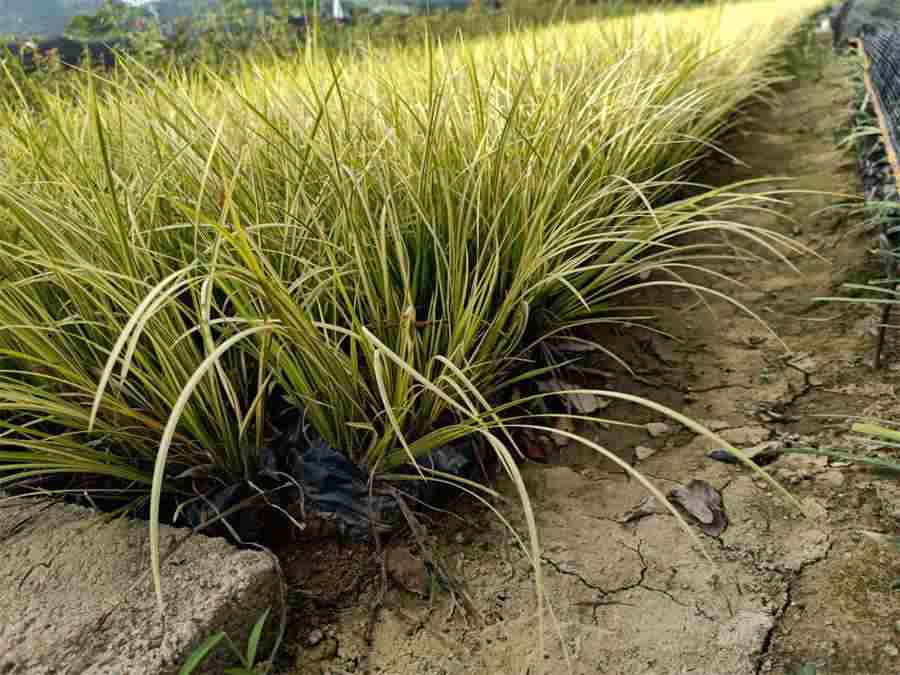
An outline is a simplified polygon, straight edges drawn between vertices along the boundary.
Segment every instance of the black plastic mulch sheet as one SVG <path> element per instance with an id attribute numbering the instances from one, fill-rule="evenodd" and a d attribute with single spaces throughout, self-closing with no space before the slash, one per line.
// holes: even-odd
<path id="1" fill-rule="evenodd" d="M 374 531 L 387 532 L 405 523 L 395 493 L 409 501 L 410 505 L 439 506 L 457 491 L 446 479 L 422 480 L 432 475 L 429 470 L 451 477 L 471 480 L 476 479 L 481 468 L 473 443 L 459 443 L 439 448 L 417 460 L 418 468 L 405 465 L 392 473 L 397 477 L 409 476 L 410 480 L 393 480 L 386 491 L 384 485 L 370 485 L 368 470 L 354 463 L 346 454 L 332 447 L 304 422 L 302 413 L 294 412 L 293 419 L 282 434 L 268 447 L 257 450 L 261 466 L 251 489 L 248 482 L 219 487 L 198 498 L 182 511 L 182 524 L 197 527 L 232 508 L 237 511 L 226 517 L 229 532 L 246 541 L 256 541 L 260 522 L 250 514 L 237 508 L 243 500 L 254 496 L 254 490 L 265 489 L 265 502 L 279 510 L 296 512 L 299 505 L 304 517 L 315 517 L 335 522 L 340 533 L 358 541 L 369 539 Z"/>

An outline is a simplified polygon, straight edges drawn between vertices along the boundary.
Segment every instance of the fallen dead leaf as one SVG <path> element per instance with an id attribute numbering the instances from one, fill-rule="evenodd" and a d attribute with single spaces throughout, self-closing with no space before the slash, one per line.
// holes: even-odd
<path id="1" fill-rule="evenodd" d="M 556 379 L 541 380 L 537 384 L 538 389 L 546 393 L 557 393 L 569 412 L 575 412 L 579 414 L 588 415 L 607 407 L 611 404 L 609 400 L 588 392 L 569 393 L 570 391 L 584 388 L 570 383 Z"/>
<path id="2" fill-rule="evenodd" d="M 647 459 L 657 453 L 657 449 L 644 446 L 636 446 L 635 449 L 635 455 L 638 460 L 642 461 Z"/>
<path id="3" fill-rule="evenodd" d="M 668 424 L 660 422 L 655 422 L 649 423 L 645 427 L 650 435 L 655 438 L 669 433 L 673 431 L 672 427 Z"/>
<path id="4" fill-rule="evenodd" d="M 656 513 L 660 513 L 655 497 L 648 495 L 643 498 L 636 506 L 626 512 L 616 519 L 618 523 L 628 523 Z"/>
<path id="5" fill-rule="evenodd" d="M 706 481 L 695 479 L 683 486 L 679 485 L 671 490 L 668 496 L 676 504 L 680 506 L 697 521 L 700 528 L 703 532 L 711 536 L 717 537 L 726 529 L 728 522 L 721 493 Z"/>
<path id="6" fill-rule="evenodd" d="M 407 591 L 422 596 L 426 594 L 428 586 L 428 574 L 423 560 L 415 556 L 407 546 L 397 546 L 389 548 L 386 554 L 386 568 L 389 575 L 392 579 Z"/>

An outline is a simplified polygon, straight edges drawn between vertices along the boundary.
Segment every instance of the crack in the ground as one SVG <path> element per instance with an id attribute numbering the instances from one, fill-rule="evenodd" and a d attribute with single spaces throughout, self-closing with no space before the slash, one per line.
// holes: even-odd
<path id="1" fill-rule="evenodd" d="M 802 374 L 803 378 L 803 383 L 800 389 L 786 398 L 773 401 L 758 401 L 753 404 L 750 414 L 768 424 L 797 420 L 787 416 L 787 411 L 797 404 L 799 400 L 806 396 L 815 389 L 812 379 L 812 373 L 800 367 L 791 361 L 794 355 L 790 355 L 777 360 L 785 367 L 793 369 Z"/>
<path id="2" fill-rule="evenodd" d="M 792 602 L 793 584 L 793 580 L 789 580 L 786 586 L 782 605 L 776 610 L 773 623 L 767 631 L 762 643 L 754 672 L 757 675 L 762 675 L 762 670 L 768 660 L 772 646 L 773 641 L 784 615 Z"/>
<path id="3" fill-rule="evenodd" d="M 605 594 L 609 592 L 606 590 L 593 584 L 576 571 L 571 570 L 564 567 L 561 564 L 546 556 L 541 556 L 541 560 L 553 567 L 556 572 L 563 575 L 575 577 L 581 584 L 590 589 Z"/>
<path id="4" fill-rule="evenodd" d="M 763 669 L 769 661 L 774 640 L 783 619 L 786 613 L 793 603 L 793 596 L 794 586 L 800 579 L 807 569 L 825 560 L 829 557 L 834 542 L 829 536 L 826 548 L 822 555 L 810 560 L 802 562 L 798 568 L 789 574 L 785 575 L 786 579 L 783 602 L 779 608 L 775 611 L 773 624 L 767 631 L 761 646 L 755 669 L 755 675 L 762 675 Z"/>
<path id="5" fill-rule="evenodd" d="M 755 390 L 759 388 L 753 385 L 735 384 L 729 384 L 728 383 L 704 388 L 699 388 L 687 387 L 683 393 L 694 394 L 706 393 L 728 389 L 736 389 Z"/>
<path id="6" fill-rule="evenodd" d="M 641 474 L 647 477 L 654 478 L 652 479 L 657 480 L 664 481 L 674 483 L 680 483 L 680 480 L 668 478 L 657 474 L 653 474 L 645 470 L 641 469 Z"/>
<path id="7" fill-rule="evenodd" d="M 635 548 L 623 543 L 622 546 L 634 552 L 639 558 L 641 566 L 637 580 L 613 589 L 604 588 L 590 581 L 576 571 L 567 568 L 547 556 L 542 556 L 542 560 L 551 566 L 560 574 L 576 578 L 581 584 L 595 592 L 601 596 L 596 600 L 590 601 L 576 602 L 575 606 L 592 607 L 592 619 L 596 622 L 596 611 L 601 607 L 614 605 L 634 607 L 633 605 L 615 600 L 615 596 L 631 590 L 639 590 L 657 593 L 662 595 L 676 605 L 689 609 L 695 609 L 696 615 L 709 621 L 716 621 L 700 607 L 699 602 L 691 605 L 681 601 L 668 591 L 646 583 L 646 578 L 650 566 L 641 548 L 644 541 L 640 540 Z"/>
<path id="8" fill-rule="evenodd" d="M 802 398 L 810 393 L 816 387 L 812 382 L 812 374 L 808 371 L 798 366 L 789 360 L 785 360 L 784 365 L 802 374 L 803 378 L 803 385 L 799 392 L 793 395 L 789 400 L 784 403 L 784 407 L 790 407 L 794 405 Z"/>
<path id="9" fill-rule="evenodd" d="M 677 599 L 672 593 L 667 590 L 645 584 L 641 584 L 636 590 L 645 590 L 661 594 L 675 604 L 681 607 L 690 609 L 693 606 Z"/>
<path id="10" fill-rule="evenodd" d="M 644 582 L 649 566 L 640 548 L 644 541 L 639 541 L 637 547 L 632 547 L 622 543 L 622 546 L 636 553 L 641 563 L 638 580 L 635 582 L 611 589 L 604 588 L 593 583 L 576 571 L 568 569 L 561 564 L 546 556 L 542 556 L 542 560 L 550 565 L 559 573 L 568 576 L 573 576 L 584 586 L 600 594 L 604 599 L 641 586 Z"/>

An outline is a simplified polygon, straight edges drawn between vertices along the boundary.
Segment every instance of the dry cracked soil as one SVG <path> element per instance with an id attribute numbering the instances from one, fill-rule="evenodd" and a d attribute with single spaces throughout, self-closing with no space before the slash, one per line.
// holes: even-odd
<path id="1" fill-rule="evenodd" d="M 802 674 L 897 675 L 900 671 L 900 552 L 870 539 L 862 531 L 896 533 L 900 522 L 900 481 L 816 456 L 785 454 L 766 468 L 803 506 L 804 516 L 747 469 L 707 459 L 715 444 L 676 425 L 645 427 L 665 420 L 656 412 L 613 401 L 602 415 L 634 424 L 629 428 L 584 425 L 579 431 L 631 462 L 663 489 L 698 478 L 720 489 L 729 525 L 717 538 L 701 534 L 702 551 L 663 508 L 627 522 L 622 518 L 648 495 L 642 486 L 588 447 L 574 443 L 556 448 L 549 463 L 524 468 L 541 530 L 548 611 L 541 654 L 533 577 L 523 552 L 494 513 L 473 507 L 426 520 L 428 549 L 465 588 L 449 592 L 432 581 L 412 536 L 388 543 L 388 584 L 361 582 L 372 558 L 368 548 L 333 543 L 284 561 L 292 602 L 286 673 L 301 675 L 376 673 L 398 675 L 607 673 L 617 675 L 793 675 Z M 701 421 L 743 450 L 768 442 L 872 450 L 848 431 L 854 416 L 900 419 L 900 330 L 890 336 L 882 369 L 870 366 L 876 309 L 867 305 L 818 302 L 817 297 L 839 295 L 841 284 L 877 277 L 876 230 L 845 196 L 861 194 L 853 155 L 835 148 L 851 103 L 850 63 L 830 55 L 808 74 L 782 86 L 774 106 L 756 109 L 725 146 L 743 165 L 724 158 L 707 164 L 706 180 L 719 184 L 768 176 L 794 176 L 781 217 L 752 213 L 750 222 L 792 235 L 816 253 L 790 256 L 794 265 L 725 263 L 716 270 L 736 283 L 720 287 L 763 319 L 778 337 L 743 310 L 719 300 L 706 310 L 690 295 L 645 296 L 644 301 L 663 305 L 659 328 L 671 335 L 597 335 L 634 368 L 634 376 L 597 354 L 581 383 L 648 397 Z M 523 523 L 513 508 L 501 508 L 515 526 Z"/>

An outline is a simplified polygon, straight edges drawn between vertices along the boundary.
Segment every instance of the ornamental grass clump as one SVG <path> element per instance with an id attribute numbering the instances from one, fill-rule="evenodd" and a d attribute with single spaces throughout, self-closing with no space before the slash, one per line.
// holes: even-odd
<path id="1" fill-rule="evenodd" d="M 156 538 L 161 496 L 191 499 L 199 475 L 226 484 L 254 480 L 274 428 L 269 405 L 276 392 L 288 396 L 321 438 L 379 477 L 460 438 L 480 438 L 513 477 L 526 507 L 536 571 L 540 575 L 536 529 L 515 464 L 515 429 L 553 427 L 540 418 L 511 418 L 510 384 L 541 368 L 540 349 L 579 327 L 595 324 L 640 324 L 650 319 L 646 308 L 628 305 L 635 289 L 666 285 L 719 294 L 688 280 L 717 260 L 780 255 L 794 246 L 780 235 L 734 221 L 742 209 L 770 208 L 776 200 L 735 187 L 703 191 L 688 181 L 737 108 L 765 95 L 775 78 L 771 58 L 815 1 L 786 4 L 759 0 L 521 31 L 470 42 L 374 51 L 365 59 L 319 61 L 309 52 L 271 67 L 248 61 L 232 76 L 182 74 L 156 80 L 135 61 L 98 93 L 89 79 L 78 103 L 36 90 L 40 111 L 8 104 L 0 113 L 0 218 L 7 228 L 0 260 L 0 485 L 57 474 L 76 476 L 76 486 L 121 490 L 130 500 L 152 495 L 152 537 Z M 127 78 L 153 81 L 152 87 L 128 87 Z M 641 402 L 613 391 L 603 395 Z M 153 547 L 158 588 L 159 554 Z"/>

